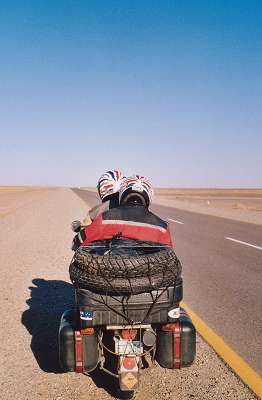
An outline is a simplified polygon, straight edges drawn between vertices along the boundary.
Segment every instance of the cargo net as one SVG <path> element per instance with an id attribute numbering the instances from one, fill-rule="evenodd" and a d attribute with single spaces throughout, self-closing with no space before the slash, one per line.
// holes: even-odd
<path id="1" fill-rule="evenodd" d="M 133 326 L 141 325 L 147 321 L 147 319 L 152 312 L 156 304 L 161 298 L 167 290 L 167 287 L 152 291 L 150 291 L 150 296 L 151 300 L 148 304 L 148 300 L 142 318 L 141 313 L 139 314 L 141 318 L 133 317 L 133 311 L 132 307 L 130 313 L 130 306 L 132 306 L 132 301 L 130 302 L 132 295 L 117 296 L 105 294 L 106 295 L 99 294 L 99 297 L 95 298 L 96 303 L 106 306 L 109 310 L 120 316 L 127 323 L 132 327 Z M 112 305 L 112 300 L 114 300 L 116 304 Z M 141 304 L 143 301 L 141 298 Z"/>
<path id="2" fill-rule="evenodd" d="M 73 283 L 77 287 L 83 288 L 100 293 L 104 293 L 119 295 L 126 295 L 147 292 L 172 284 L 181 273 L 181 265 L 172 248 L 158 243 L 146 242 L 141 242 L 130 240 L 119 240 L 115 239 L 110 241 L 94 242 L 90 245 L 81 247 L 76 251 L 69 268 L 70 277 Z"/>
<path id="3" fill-rule="evenodd" d="M 156 295 L 152 300 L 152 308 L 167 287 L 174 285 L 175 281 L 181 276 L 181 265 L 173 249 L 167 246 L 157 243 L 136 241 L 132 240 L 121 240 L 115 236 L 114 240 L 94 242 L 87 246 L 82 246 L 76 251 L 69 268 L 69 272 L 71 280 L 75 287 L 89 290 L 96 293 L 101 294 L 101 302 L 110 308 L 109 303 L 104 299 L 108 296 L 123 296 L 126 302 L 123 316 L 128 322 L 128 301 L 130 296 L 148 292 L 157 291 Z M 153 310 L 149 308 L 149 313 Z"/>

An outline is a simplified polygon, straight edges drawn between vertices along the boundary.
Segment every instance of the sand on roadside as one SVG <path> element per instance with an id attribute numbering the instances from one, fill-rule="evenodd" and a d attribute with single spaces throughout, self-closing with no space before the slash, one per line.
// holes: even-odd
<path id="1" fill-rule="evenodd" d="M 41 197 L 44 192 L 51 190 L 55 190 L 55 188 L 43 187 L 16 186 L 0 186 L 0 218 L 4 217 L 14 212 L 24 206 Z"/>

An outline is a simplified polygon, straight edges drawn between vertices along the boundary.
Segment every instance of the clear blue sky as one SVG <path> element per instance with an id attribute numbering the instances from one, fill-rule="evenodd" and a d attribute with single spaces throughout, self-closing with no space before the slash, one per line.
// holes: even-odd
<path id="1" fill-rule="evenodd" d="M 107 169 L 117 167 L 123 169 L 126 174 L 138 173 L 148 175 L 156 186 L 193 187 L 262 187 L 262 2 L 250 0 L 210 1 L 80 0 L 6 1 L 0 4 L 0 166 L 0 184 L 94 185 L 99 175 Z"/>

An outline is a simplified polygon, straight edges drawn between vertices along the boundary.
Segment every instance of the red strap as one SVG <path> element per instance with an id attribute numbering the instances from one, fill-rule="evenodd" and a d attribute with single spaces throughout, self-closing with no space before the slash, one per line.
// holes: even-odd
<path id="1" fill-rule="evenodd" d="M 83 371 L 83 360 L 82 341 L 82 337 L 80 332 L 79 331 L 75 331 L 75 360 L 76 364 L 75 371 L 78 373 L 82 373 Z"/>
<path id="2" fill-rule="evenodd" d="M 174 349 L 173 347 L 174 357 L 174 369 L 180 369 L 180 360 L 181 355 L 180 348 L 180 322 L 178 319 L 174 324 L 173 339 Z"/>

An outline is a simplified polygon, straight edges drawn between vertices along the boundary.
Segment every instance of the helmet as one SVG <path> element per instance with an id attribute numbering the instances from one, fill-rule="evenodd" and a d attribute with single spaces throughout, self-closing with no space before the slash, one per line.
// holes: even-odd
<path id="1" fill-rule="evenodd" d="M 120 186 L 119 196 L 119 200 L 120 204 L 122 204 L 128 200 L 126 199 L 133 197 L 134 193 L 138 197 L 144 200 L 146 206 L 150 206 L 148 205 L 152 202 L 153 194 L 153 189 L 152 184 L 148 179 L 143 176 L 139 175 L 134 175 L 134 176 L 123 179 Z"/>
<path id="2" fill-rule="evenodd" d="M 99 178 L 97 186 L 98 192 L 102 201 L 108 200 L 107 199 L 107 197 L 113 194 L 118 193 L 120 188 L 120 184 L 123 178 L 123 175 L 120 170 L 111 170 L 113 171 L 108 171 L 106 172 Z"/>

